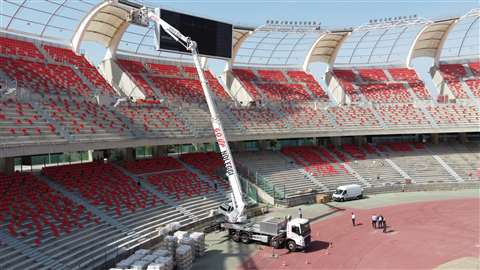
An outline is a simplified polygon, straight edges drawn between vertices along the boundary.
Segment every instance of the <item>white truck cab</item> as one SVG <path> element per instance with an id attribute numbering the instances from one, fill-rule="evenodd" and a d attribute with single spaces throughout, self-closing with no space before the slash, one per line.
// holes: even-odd
<path id="1" fill-rule="evenodd" d="M 287 222 L 286 246 L 289 251 L 294 251 L 300 248 L 304 249 L 310 245 L 311 239 L 311 235 L 310 224 L 308 219 L 300 218 L 294 218 Z"/>
<path id="2" fill-rule="evenodd" d="M 354 199 L 361 199 L 363 196 L 363 190 L 361 186 L 357 184 L 350 184 L 352 185 L 347 185 L 339 186 L 333 194 L 332 196 L 333 200 L 338 201 L 342 201 Z"/>

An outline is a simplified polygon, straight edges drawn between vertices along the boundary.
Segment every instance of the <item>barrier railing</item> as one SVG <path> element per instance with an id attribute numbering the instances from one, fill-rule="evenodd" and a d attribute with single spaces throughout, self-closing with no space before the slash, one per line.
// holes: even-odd
<path id="1" fill-rule="evenodd" d="M 281 200 L 285 199 L 285 193 L 286 188 L 285 185 L 277 185 L 273 184 L 257 171 L 252 170 L 242 165 L 242 164 L 237 161 L 236 166 L 238 173 L 247 179 L 251 182 L 254 183 L 268 194 L 274 198 L 274 200 Z"/>

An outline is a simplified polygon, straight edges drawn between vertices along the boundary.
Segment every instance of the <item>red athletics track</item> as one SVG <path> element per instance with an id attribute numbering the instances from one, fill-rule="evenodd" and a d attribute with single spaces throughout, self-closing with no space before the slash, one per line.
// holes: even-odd
<path id="1" fill-rule="evenodd" d="M 479 225 L 480 219 L 480 199 L 456 199 L 441 201 L 403 204 L 394 206 L 364 210 L 353 210 L 362 225 L 353 227 L 351 221 L 351 209 L 346 209 L 336 216 L 327 220 L 312 224 L 312 245 L 310 251 L 304 253 L 300 252 L 290 253 L 283 249 L 275 250 L 279 258 L 272 258 L 272 250 L 269 246 L 260 250 L 243 264 L 239 269 L 432 269 L 446 262 L 456 259 L 469 256 L 480 257 Z M 385 218 L 389 227 L 388 233 L 384 233 L 380 230 L 374 230 L 371 226 L 371 214 L 382 214 Z M 332 242 L 332 247 L 328 249 L 328 242 Z"/>

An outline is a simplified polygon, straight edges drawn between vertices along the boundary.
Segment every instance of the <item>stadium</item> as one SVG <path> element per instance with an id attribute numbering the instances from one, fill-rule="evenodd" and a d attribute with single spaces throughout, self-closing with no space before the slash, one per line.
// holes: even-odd
<path id="1" fill-rule="evenodd" d="M 269 19 L 255 25 L 228 22 L 213 15 L 162 7 L 159 2 L 116 0 L 0 0 L 0 269 L 93 269 L 97 270 L 230 269 L 480 269 L 480 79 L 479 8 L 470 8 L 465 12 L 437 18 L 411 14 L 365 20 L 363 24 L 329 27 L 317 21 L 294 21 Z"/>

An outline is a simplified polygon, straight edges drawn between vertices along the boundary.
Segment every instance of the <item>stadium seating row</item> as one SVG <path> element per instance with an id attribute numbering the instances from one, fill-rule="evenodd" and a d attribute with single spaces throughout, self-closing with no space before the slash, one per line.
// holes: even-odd
<path id="1" fill-rule="evenodd" d="M 373 68 L 369 69 L 358 69 L 354 70 L 344 69 L 335 69 L 331 72 L 334 75 L 346 94 L 350 97 L 352 101 L 357 102 L 362 100 L 363 95 L 367 101 L 378 103 L 408 103 L 413 102 L 413 99 L 430 100 L 431 96 L 423 83 L 418 76 L 414 69 L 406 68 L 394 68 L 384 69 Z M 408 89 L 409 87 L 412 91 L 412 94 Z"/>
<path id="2" fill-rule="evenodd" d="M 162 64 L 123 59 L 116 59 L 119 66 L 130 75 L 135 82 L 140 87 L 147 98 L 155 98 L 160 99 L 164 97 L 171 101 L 178 101 L 190 103 L 204 103 L 205 101 L 203 90 L 200 83 L 196 69 L 188 65 L 184 65 Z M 210 88 L 219 100 L 227 101 L 229 98 L 226 92 L 211 72 L 207 70 L 204 74 L 209 84 Z M 149 85 L 148 81 L 152 82 Z M 155 91 L 152 86 L 157 90 Z"/>
<path id="3" fill-rule="evenodd" d="M 439 70 L 443 77 L 443 78 L 454 96 L 459 99 L 468 99 L 469 97 L 461 83 L 465 82 L 467 86 L 474 96 L 480 97 L 480 88 L 478 68 L 480 66 L 480 62 L 472 62 L 468 64 L 439 64 Z"/>
<path id="4" fill-rule="evenodd" d="M 0 67 L 7 75 L 14 79 L 22 86 L 42 94 L 50 94 L 79 95 L 88 96 L 98 89 L 98 94 L 109 95 L 117 95 L 113 89 L 99 73 L 97 69 L 83 56 L 75 54 L 72 50 L 45 44 L 41 45 L 37 45 L 32 42 L 8 38 L 4 37 L 0 37 L 0 52 L 3 56 L 0 59 L 5 64 Z M 47 53 L 43 54 L 39 48 L 41 48 Z M 89 82 L 91 86 L 85 83 Z"/>
<path id="5" fill-rule="evenodd" d="M 273 70 L 259 69 L 233 68 L 232 73 L 242 84 L 253 100 L 262 100 L 262 99 L 274 102 L 281 102 L 304 101 L 319 100 L 324 101 L 328 100 L 328 96 L 312 75 L 300 70 L 294 71 Z"/>

